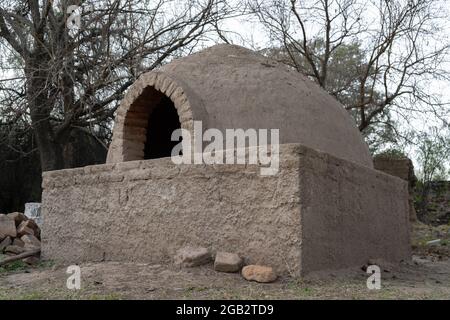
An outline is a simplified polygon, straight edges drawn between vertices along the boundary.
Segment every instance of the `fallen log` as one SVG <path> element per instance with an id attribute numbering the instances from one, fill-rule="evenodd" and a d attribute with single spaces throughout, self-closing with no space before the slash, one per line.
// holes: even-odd
<path id="1" fill-rule="evenodd" d="M 0 266 L 2 266 L 12 262 L 33 256 L 39 254 L 41 250 L 39 249 L 34 249 L 11 257 L 4 259 L 0 261 Z"/>

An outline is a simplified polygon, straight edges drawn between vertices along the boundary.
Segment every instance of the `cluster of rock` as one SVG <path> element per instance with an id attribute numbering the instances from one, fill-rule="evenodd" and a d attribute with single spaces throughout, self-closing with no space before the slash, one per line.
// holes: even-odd
<path id="1" fill-rule="evenodd" d="M 28 252 L 33 252 L 36 254 L 24 258 L 23 261 L 29 264 L 34 264 L 40 260 L 36 256 L 40 250 L 41 245 L 40 238 L 40 228 L 34 220 L 29 218 L 22 213 L 18 212 L 7 214 L 0 214 L 0 254 L 4 254 L 10 256 L 18 256 Z"/>
<path id="2" fill-rule="evenodd" d="M 214 261 L 214 271 L 232 273 L 241 271 L 243 278 L 249 281 L 254 281 L 264 283 L 272 282 L 276 280 L 277 276 L 271 267 L 256 265 L 248 265 L 244 266 L 244 260 L 238 255 L 234 253 L 224 252 L 218 252 L 214 255 L 206 248 L 185 247 L 177 251 L 174 260 L 175 264 L 182 267 L 194 267 L 207 264 Z"/>

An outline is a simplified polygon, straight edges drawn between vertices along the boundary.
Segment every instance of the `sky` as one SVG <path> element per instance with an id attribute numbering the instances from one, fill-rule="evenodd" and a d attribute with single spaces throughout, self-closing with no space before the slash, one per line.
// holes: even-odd
<path id="1" fill-rule="evenodd" d="M 234 43 L 254 49 L 262 49 L 270 46 L 271 40 L 261 24 L 257 21 L 255 17 L 249 16 L 231 18 L 224 22 L 223 27 L 230 32 L 230 36 Z M 430 132 L 430 128 L 437 126 L 441 126 L 442 122 L 430 115 L 425 115 L 422 113 L 415 113 L 407 120 L 393 112 L 393 119 L 398 122 L 399 126 L 403 130 L 413 129 L 418 132 Z M 448 102 L 447 110 L 450 110 L 450 81 L 443 81 L 433 80 L 428 84 L 428 88 L 433 94 L 441 97 L 441 101 Z M 450 20 L 443 19 L 438 22 L 442 27 L 442 31 L 439 35 L 438 43 L 429 43 L 430 46 L 437 45 L 440 43 L 450 43 Z M 417 172 L 419 167 L 418 154 L 416 146 L 409 144 L 403 144 L 404 150 L 412 159 Z M 450 58 L 448 55 L 447 58 L 442 64 L 442 68 L 448 71 L 450 76 Z M 444 0 L 441 3 L 448 14 L 450 12 L 450 0 Z M 447 112 L 446 121 L 450 124 L 450 113 Z M 450 173 L 450 160 L 445 165 Z M 234 33 L 240 36 L 233 36 Z M 386 146 L 387 149 L 392 146 Z"/>
<path id="2" fill-rule="evenodd" d="M 226 35 L 233 43 L 253 49 L 261 49 L 271 46 L 271 40 L 264 28 L 258 21 L 256 17 L 251 15 L 244 15 L 246 16 L 235 17 L 225 20 L 222 24 L 222 28 L 228 31 Z M 431 125 L 439 124 L 431 117 L 425 116 L 422 114 L 416 114 L 406 121 L 402 118 L 398 117 L 394 113 L 394 119 L 398 121 L 401 128 L 414 128 L 418 131 L 427 131 Z M 429 89 L 437 95 L 441 95 L 443 101 L 450 101 L 450 82 L 432 81 L 429 85 Z M 450 43 L 450 21 L 444 21 L 443 32 L 439 37 L 442 42 L 446 41 Z M 414 163 L 418 168 L 417 154 L 412 146 L 408 146 L 404 149 L 413 159 Z M 201 46 L 205 47 L 214 43 L 218 39 L 211 39 L 202 43 Z M 442 3 L 450 10 L 450 0 L 443 0 Z M 450 71 L 450 62 L 448 59 L 444 64 L 445 68 Z M 4 73 L 0 78 L 4 79 L 12 75 Z M 450 115 L 447 115 L 447 121 L 450 122 Z M 367 17 L 370 19 L 370 12 Z M 235 2 L 240 0 L 231 0 Z"/>

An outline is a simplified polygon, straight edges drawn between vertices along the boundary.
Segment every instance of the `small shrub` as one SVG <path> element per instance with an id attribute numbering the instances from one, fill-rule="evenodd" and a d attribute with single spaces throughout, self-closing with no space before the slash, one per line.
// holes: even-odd
<path id="1" fill-rule="evenodd" d="M 408 158 L 406 154 L 402 151 L 397 149 L 388 149 L 386 150 L 375 154 L 375 157 L 385 158 L 394 159 L 403 159 Z"/>
<path id="2" fill-rule="evenodd" d="M 20 261 L 15 261 L 0 267 L 0 273 L 12 272 L 16 272 L 26 270 L 30 267 L 27 264 L 22 261 L 18 260 Z M 2 258 L 4 257 L 0 256 L 0 260 L 4 259 Z"/>

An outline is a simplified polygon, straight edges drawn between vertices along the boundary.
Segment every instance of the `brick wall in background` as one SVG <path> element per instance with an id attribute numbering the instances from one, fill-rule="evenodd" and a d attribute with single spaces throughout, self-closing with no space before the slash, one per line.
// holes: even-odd
<path id="1" fill-rule="evenodd" d="M 450 224 L 450 181 L 435 181 L 431 183 L 430 190 L 428 195 L 426 212 L 421 219 L 424 222 L 428 224 L 435 225 Z"/>
<path id="2" fill-rule="evenodd" d="M 373 158 L 374 162 L 374 168 L 394 176 L 396 176 L 404 180 L 408 181 L 409 196 L 410 216 L 410 221 L 417 221 L 417 216 L 416 211 L 414 205 L 414 187 L 417 180 L 414 173 L 414 168 L 413 164 L 411 160 L 407 158 L 392 158 L 385 156 L 377 156 Z"/>

